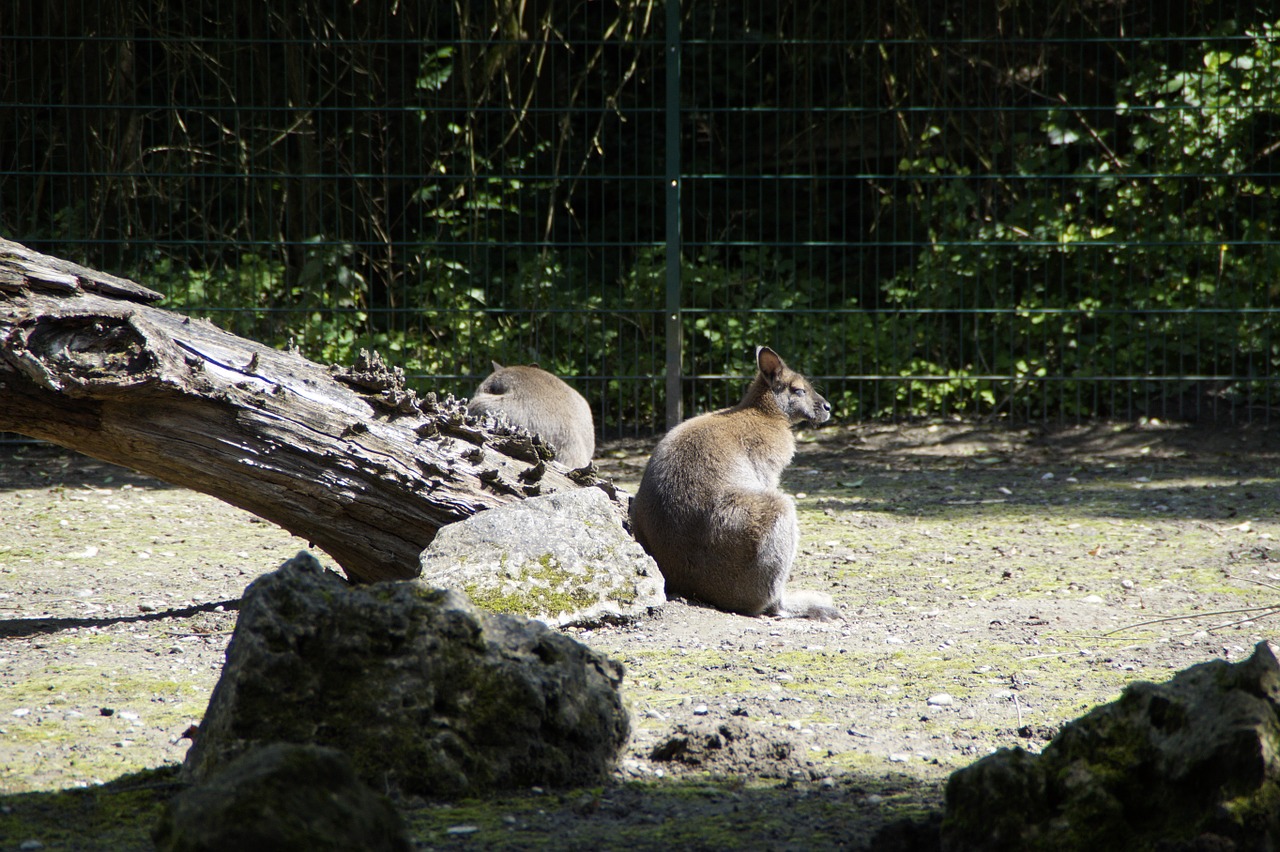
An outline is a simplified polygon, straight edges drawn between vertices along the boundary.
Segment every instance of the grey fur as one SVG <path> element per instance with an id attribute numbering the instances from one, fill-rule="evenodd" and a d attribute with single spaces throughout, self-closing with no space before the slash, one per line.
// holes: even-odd
<path id="1" fill-rule="evenodd" d="M 814 592 L 784 593 L 800 535 L 793 500 L 778 489 L 780 476 L 796 452 L 791 425 L 807 420 L 817 424 L 830 419 L 830 405 L 804 377 L 790 369 L 772 349 L 757 348 L 758 372 L 739 405 L 687 419 L 662 438 L 651 456 L 631 508 L 634 534 L 662 570 L 668 596 L 685 596 L 740 614 L 806 617 L 827 620 L 841 617 L 828 596 Z"/>
<path id="2" fill-rule="evenodd" d="M 557 460 L 571 468 L 580 468 L 591 464 L 595 446 L 595 433 L 592 412 L 585 398 L 559 378 L 536 366 L 504 366 L 494 360 L 494 371 L 480 385 L 468 404 L 468 413 L 474 415 L 499 415 L 537 435 L 555 448 Z"/>

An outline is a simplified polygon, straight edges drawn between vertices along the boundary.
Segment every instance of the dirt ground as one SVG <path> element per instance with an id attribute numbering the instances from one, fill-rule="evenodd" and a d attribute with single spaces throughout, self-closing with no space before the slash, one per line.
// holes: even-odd
<path id="1" fill-rule="evenodd" d="M 478 802 L 397 802 L 422 849 L 723 849 L 864 849 L 880 826 L 937 810 L 947 774 L 1000 747 L 1041 748 L 1063 723 L 1114 697 L 1131 680 L 1164 681 L 1178 669 L 1213 658 L 1242 659 L 1280 624 L 1248 608 L 1280 606 L 1280 428 L 1108 423 L 1046 430 L 939 421 L 928 424 L 839 426 L 800 433 L 800 452 L 783 481 L 801 509 L 802 545 L 792 584 L 831 592 L 845 617 L 837 623 L 748 618 L 675 601 L 632 626 L 570 631 L 572 636 L 624 662 L 634 734 L 611 785 L 585 791 L 527 791 Z M 243 586 L 307 544 L 213 499 L 52 447 L 0 446 L 0 849 L 144 849 L 162 802 L 177 789 L 172 775 L 217 678 Z M 625 440 L 598 449 L 603 472 L 633 490 L 652 443 Z"/>

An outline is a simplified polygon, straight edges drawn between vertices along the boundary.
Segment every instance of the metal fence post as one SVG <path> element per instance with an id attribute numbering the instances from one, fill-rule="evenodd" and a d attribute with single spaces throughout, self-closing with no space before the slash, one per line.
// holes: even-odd
<path id="1" fill-rule="evenodd" d="M 677 0 L 666 0 L 665 62 L 666 80 L 665 105 L 665 167 L 666 189 L 665 269 L 666 287 L 665 314 L 666 348 L 665 364 L 666 426 L 669 431 L 682 420 L 682 395 L 681 242 L 680 192 L 681 188 L 680 41 L 681 3 Z"/>

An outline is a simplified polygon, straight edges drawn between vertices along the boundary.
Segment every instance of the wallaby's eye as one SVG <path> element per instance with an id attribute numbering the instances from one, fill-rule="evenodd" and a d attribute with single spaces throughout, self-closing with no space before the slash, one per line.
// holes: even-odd
<path id="1" fill-rule="evenodd" d="M 792 388 L 792 393 L 799 396 L 804 396 L 807 392 L 805 388 L 800 387 Z"/>

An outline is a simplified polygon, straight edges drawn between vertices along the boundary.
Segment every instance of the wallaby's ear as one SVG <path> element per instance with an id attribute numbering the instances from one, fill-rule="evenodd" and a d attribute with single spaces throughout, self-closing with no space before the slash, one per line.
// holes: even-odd
<path id="1" fill-rule="evenodd" d="M 492 367 L 495 372 L 504 369 L 504 366 L 496 360 L 491 360 Z"/>
<path id="2" fill-rule="evenodd" d="M 772 379 L 777 377 L 786 367 L 779 355 L 767 346 L 758 346 L 756 352 L 757 362 L 759 370 L 766 376 Z"/>

